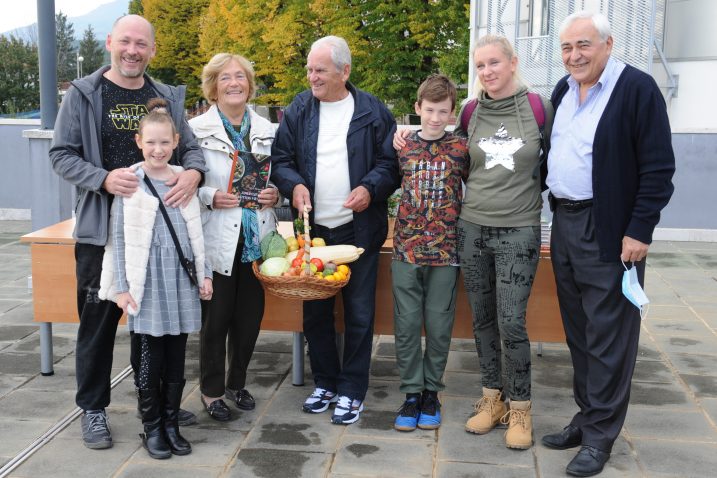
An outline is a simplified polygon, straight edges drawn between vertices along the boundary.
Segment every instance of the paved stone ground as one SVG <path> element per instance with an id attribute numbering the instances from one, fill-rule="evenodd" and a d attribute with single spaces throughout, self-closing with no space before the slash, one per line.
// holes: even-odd
<path id="1" fill-rule="evenodd" d="M 281 333 L 262 333 L 252 362 L 249 386 L 258 403 L 256 411 L 239 413 L 234 421 L 224 424 L 213 421 L 202 410 L 197 386 L 198 350 L 196 337 L 191 338 L 187 353 L 187 385 L 183 406 L 198 414 L 199 424 L 182 429 L 194 446 L 192 455 L 161 461 L 149 459 L 137 436 L 141 426 L 135 415 L 136 403 L 131 379 L 122 380 L 114 390 L 109 413 L 116 445 L 111 450 L 93 451 L 83 447 L 77 419 L 9 474 L 14 477 L 138 476 L 199 477 L 369 477 L 564 477 L 564 468 L 576 450 L 551 451 L 538 444 L 528 451 L 508 450 L 503 443 L 503 429 L 481 436 L 467 434 L 462 427 L 481 391 L 477 358 L 472 341 L 454 340 L 446 373 L 447 390 L 441 394 L 444 422 L 440 430 L 399 433 L 392 429 L 393 416 L 400 402 L 392 336 L 376 336 L 370 387 L 361 421 L 348 427 L 330 425 L 328 414 L 310 415 L 299 412 L 300 404 L 312 388 L 291 386 L 291 335 Z M 657 242 L 652 246 L 647 268 L 647 291 L 652 303 L 643 328 L 627 421 L 603 477 L 715 477 L 717 460 L 717 244 Z M 53 325 L 55 376 L 45 377 L 39 375 L 39 333 L 33 317 L 31 296 L 26 285 L 30 270 L 29 247 L 18 243 L 18 236 L 31 230 L 28 222 L 0 221 L 0 463 L 1 467 L 74 409 L 74 351 L 75 325 Z M 576 409 L 571 397 L 572 370 L 565 345 L 545 344 L 542 357 L 533 356 L 534 435 L 538 438 L 565 425 Z M 128 332 L 121 327 L 116 341 L 114 376 L 128 366 Z"/>

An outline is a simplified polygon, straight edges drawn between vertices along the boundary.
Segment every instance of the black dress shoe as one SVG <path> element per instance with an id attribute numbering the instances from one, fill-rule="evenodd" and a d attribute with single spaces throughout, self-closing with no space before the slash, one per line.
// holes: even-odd
<path id="1" fill-rule="evenodd" d="M 229 421 L 232 417 L 231 411 L 224 401 L 220 399 L 215 400 L 208 404 L 206 402 L 202 396 L 201 400 L 206 410 L 210 416 L 214 419 L 218 421 Z"/>
<path id="2" fill-rule="evenodd" d="M 237 391 L 232 390 L 227 388 L 225 392 L 225 398 L 233 401 L 239 409 L 244 410 L 253 410 L 256 405 L 254 397 L 250 394 L 248 390 L 244 389 Z"/>
<path id="3" fill-rule="evenodd" d="M 602 471 L 605 464 L 610 459 L 610 454 L 591 446 L 582 446 L 580 450 L 567 466 L 566 471 L 569 475 L 581 477 L 588 477 L 598 474 Z"/>
<path id="4" fill-rule="evenodd" d="M 549 448 L 562 450 L 571 448 L 581 445 L 582 433 L 578 427 L 572 425 L 568 425 L 560 432 L 543 436 L 542 441 L 543 445 Z"/>

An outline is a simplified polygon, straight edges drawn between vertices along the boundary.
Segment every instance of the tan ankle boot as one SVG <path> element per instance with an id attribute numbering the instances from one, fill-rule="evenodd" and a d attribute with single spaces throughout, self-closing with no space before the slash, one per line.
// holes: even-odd
<path id="1" fill-rule="evenodd" d="M 496 389 L 490 389 L 483 387 L 483 397 L 475 405 L 475 414 L 466 422 L 465 429 L 469 432 L 479 434 L 487 433 L 497 425 L 501 417 L 506 414 L 507 408 L 502 398 L 501 391 Z"/>
<path id="2" fill-rule="evenodd" d="M 510 409 L 501 419 L 501 423 L 509 425 L 505 435 L 506 447 L 516 449 L 526 449 L 531 447 L 533 442 L 532 437 L 531 401 L 514 401 L 510 400 Z"/>

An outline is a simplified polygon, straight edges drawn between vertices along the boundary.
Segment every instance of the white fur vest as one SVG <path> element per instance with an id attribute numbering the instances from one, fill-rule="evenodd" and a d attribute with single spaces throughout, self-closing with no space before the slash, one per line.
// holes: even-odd
<path id="1" fill-rule="evenodd" d="M 125 272 L 130 294 L 138 307 L 136 311 L 129 307 L 128 312 L 132 315 L 139 313 L 143 296 L 147 266 L 154 225 L 159 206 L 158 199 L 144 190 L 144 172 L 139 163 L 132 166 L 140 180 L 140 187 L 130 198 L 121 198 L 124 208 Z M 198 281 L 202 286 L 205 275 L 205 265 L 204 244 L 198 197 L 194 196 L 187 207 L 179 209 L 185 221 L 194 258 Z M 110 231 L 103 259 L 99 295 L 100 299 L 116 301 L 118 293 L 115 269 L 113 235 Z M 115 198 L 110 214 L 110 226 L 116 209 L 119 198 Z M 171 166 L 177 174 L 184 170 L 179 166 Z"/>

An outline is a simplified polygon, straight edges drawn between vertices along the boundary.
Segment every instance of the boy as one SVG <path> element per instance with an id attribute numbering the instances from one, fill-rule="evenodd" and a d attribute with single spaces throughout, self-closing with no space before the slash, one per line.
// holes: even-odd
<path id="1" fill-rule="evenodd" d="M 440 405 L 437 393 L 445 388 L 442 379 L 448 355 L 455 312 L 456 285 L 459 272 L 456 250 L 456 224 L 459 214 L 462 195 L 462 180 L 467 179 L 469 156 L 466 140 L 444 131 L 455 108 L 456 88 L 450 79 L 443 75 L 431 75 L 419 86 L 415 110 L 421 119 L 421 129 L 406 137 L 406 144 L 397 154 L 402 177 L 402 193 L 395 225 L 393 258 L 391 267 L 393 284 L 395 344 L 397 363 L 401 380 L 400 390 L 406 394 L 406 400 L 399 410 L 394 426 L 397 430 L 436 429 L 441 424 Z M 421 332 L 424 326 L 426 335 L 426 350 L 422 357 Z"/>

